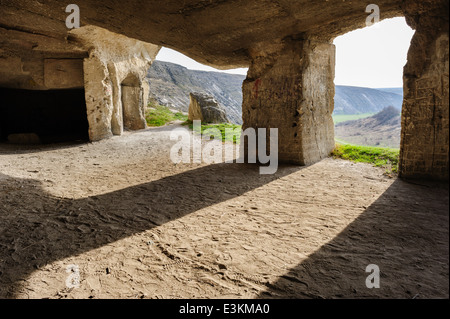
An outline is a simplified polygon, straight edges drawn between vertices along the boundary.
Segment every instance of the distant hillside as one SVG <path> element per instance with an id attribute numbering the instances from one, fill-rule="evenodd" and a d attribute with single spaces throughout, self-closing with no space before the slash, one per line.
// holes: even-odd
<path id="1" fill-rule="evenodd" d="M 385 92 L 397 94 L 403 97 L 403 88 L 377 88 L 377 90 Z"/>
<path id="2" fill-rule="evenodd" d="M 376 113 L 384 109 L 385 107 L 392 106 L 400 111 L 402 106 L 403 96 L 395 93 L 383 91 L 376 89 L 348 86 L 336 86 L 335 105 L 334 114 L 340 115 L 341 114 L 353 114 Z"/>
<path id="3" fill-rule="evenodd" d="M 390 106 L 385 108 L 380 112 L 373 116 L 367 118 L 351 121 L 343 122 L 336 125 L 335 130 L 335 134 L 336 138 L 351 144 L 373 146 L 396 148 L 400 148 L 401 124 L 401 117 L 399 111 L 394 107 Z"/>
<path id="4" fill-rule="evenodd" d="M 202 92 L 214 96 L 218 102 L 224 106 L 231 121 L 237 124 L 242 124 L 242 83 L 245 79 L 245 75 L 236 75 L 217 72 L 210 72 L 190 70 L 182 66 L 171 63 L 159 61 L 155 61 L 147 74 L 150 86 L 150 97 L 154 98 L 159 104 L 175 108 L 183 111 L 187 111 L 190 103 L 189 97 L 189 93 L 194 92 Z"/>
<path id="5" fill-rule="evenodd" d="M 224 106 L 231 121 L 238 124 L 242 124 L 242 83 L 245 79 L 245 75 L 235 75 L 218 72 L 210 72 L 190 70 L 182 66 L 167 62 L 155 61 L 147 74 L 150 85 L 150 97 L 153 98 L 160 104 L 184 111 L 187 111 L 189 106 L 189 93 L 194 92 L 203 92 L 213 96 Z M 397 88 L 391 89 L 375 89 L 345 86 L 336 86 L 335 106 L 335 110 L 334 114 L 338 115 L 349 114 L 347 115 L 372 113 L 373 114 L 379 112 L 384 108 L 391 105 L 400 111 L 402 104 L 402 90 Z"/>

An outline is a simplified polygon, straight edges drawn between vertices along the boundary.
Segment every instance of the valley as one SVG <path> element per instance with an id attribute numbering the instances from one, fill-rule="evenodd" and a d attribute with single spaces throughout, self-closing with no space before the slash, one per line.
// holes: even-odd
<path id="1" fill-rule="evenodd" d="M 403 98 L 403 88 L 383 88 L 377 89 L 336 85 L 335 104 L 333 116 L 336 127 L 336 140 L 340 142 L 361 145 L 399 148 L 400 140 L 400 117 L 389 121 L 381 121 L 375 116 L 387 108 L 392 106 L 390 115 L 396 115 L 400 114 Z M 156 60 L 146 75 L 150 85 L 150 100 L 155 104 L 163 105 L 175 110 L 187 112 L 189 105 L 189 92 L 202 92 L 212 96 L 224 107 L 231 122 L 238 125 L 242 124 L 242 83 L 245 79 L 244 75 L 231 74 L 191 70 L 176 64 Z"/>

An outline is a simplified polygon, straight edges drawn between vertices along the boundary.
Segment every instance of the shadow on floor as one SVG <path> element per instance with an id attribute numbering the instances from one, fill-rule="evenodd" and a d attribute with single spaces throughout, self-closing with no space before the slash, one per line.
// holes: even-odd
<path id="1" fill-rule="evenodd" d="M 49 263 L 94 249 L 140 232 L 148 230 L 206 207 L 231 199 L 282 177 L 298 171 L 303 168 L 292 166 L 280 167 L 276 175 L 260 175 L 257 165 L 227 164 L 217 164 L 196 169 L 144 184 L 101 195 L 75 200 L 55 197 L 43 191 L 40 181 L 26 179 L 15 179 L 0 173 L 0 298 L 14 298 L 21 284 L 32 272 Z M 236 184 L 237 176 L 241 182 Z"/>
<path id="2" fill-rule="evenodd" d="M 419 185 L 397 180 L 392 186 L 341 233 L 275 282 L 268 285 L 267 290 L 260 294 L 259 298 L 449 298 L 449 202 L 448 185 L 432 184 Z M 366 273 L 366 267 L 370 264 L 376 264 L 380 270 L 380 289 L 367 289 L 366 278 L 372 273 Z"/>

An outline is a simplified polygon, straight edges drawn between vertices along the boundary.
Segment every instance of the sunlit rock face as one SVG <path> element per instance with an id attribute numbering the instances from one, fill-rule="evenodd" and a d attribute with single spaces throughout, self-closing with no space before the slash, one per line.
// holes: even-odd
<path id="1" fill-rule="evenodd" d="M 136 130 L 146 128 L 146 122 L 144 117 L 148 94 L 148 84 L 145 78 L 148 70 L 159 51 L 160 47 L 113 33 L 97 27 L 88 26 L 71 31 L 69 35 L 73 42 L 78 43 L 89 51 L 89 57 L 84 60 L 84 84 L 86 91 L 87 114 L 90 125 L 89 134 L 91 140 L 97 140 L 114 135 L 120 135 L 124 129 Z"/>
<path id="2" fill-rule="evenodd" d="M 204 123 L 225 123 L 229 122 L 226 113 L 224 109 L 213 97 L 206 94 L 196 92 L 192 92 L 190 95 L 190 103 L 188 113 L 188 117 L 190 121 L 198 120 Z"/>

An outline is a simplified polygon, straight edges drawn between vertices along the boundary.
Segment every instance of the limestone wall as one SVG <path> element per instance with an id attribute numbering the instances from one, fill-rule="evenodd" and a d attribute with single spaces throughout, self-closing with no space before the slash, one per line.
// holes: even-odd
<path id="1" fill-rule="evenodd" d="M 79 88 L 83 88 L 83 59 L 88 56 L 87 50 L 75 44 L 68 42 L 63 36 L 57 37 L 52 37 L 37 33 L 26 32 L 21 30 L 5 29 L 0 27 L 0 87 L 18 89 L 41 90 Z"/>
<path id="2" fill-rule="evenodd" d="M 379 5 L 383 19 L 402 15 L 401 5 L 408 1 L 422 4 L 438 0 L 382 0 L 372 1 L 314 0 L 242 0 L 238 1 L 174 0 L 165 1 L 157 0 L 128 0 L 124 1 L 112 0 L 93 1 L 89 0 L 78 0 L 73 2 L 79 6 L 81 14 L 81 26 L 94 25 L 135 39 L 164 46 L 175 49 L 202 63 L 221 68 L 247 67 L 251 60 L 247 52 L 259 42 L 267 46 L 281 39 L 300 34 L 307 33 L 325 40 L 329 40 L 339 35 L 365 26 L 365 22 L 368 15 L 365 11 L 367 5 L 373 3 Z M 48 28 L 50 33 L 63 27 L 67 14 L 64 7 L 71 3 L 54 0 L 37 1 L 33 0 L 0 0 L 0 25 L 24 25 L 30 28 L 37 24 L 40 30 Z"/>
<path id="3" fill-rule="evenodd" d="M 144 115 L 148 94 L 148 85 L 145 80 L 147 72 L 161 47 L 125 37 L 97 27 L 87 26 L 71 31 L 70 36 L 71 41 L 78 43 L 89 51 L 89 57 L 84 60 L 84 72 L 88 121 L 90 125 L 89 134 L 91 141 L 95 141 L 115 135 L 121 135 L 125 127 L 133 130 L 145 128 L 146 124 Z"/>
<path id="4" fill-rule="evenodd" d="M 445 19 L 445 12 L 439 11 L 421 14 L 416 21 L 417 30 L 412 41 L 407 64 L 404 71 L 404 101 L 402 115 L 402 133 L 400 163 L 400 173 L 401 177 L 426 178 L 448 180 L 449 176 L 449 46 L 448 15 Z"/>
<path id="5" fill-rule="evenodd" d="M 334 84 L 335 48 L 333 44 L 316 42 L 311 40 L 287 40 L 271 48 L 265 48 L 265 51 L 255 51 L 248 76 L 243 85 L 243 113 L 244 129 L 249 127 L 258 128 L 278 128 L 279 142 L 279 161 L 308 165 L 328 156 L 334 147 L 334 124 L 332 118 L 332 114 L 334 106 Z"/>
<path id="6" fill-rule="evenodd" d="M 2 42 L 2 46 L 0 50 L 0 87 L 16 89 L 41 90 L 85 88 L 87 113 L 90 140 L 94 141 L 122 134 L 124 127 L 123 115 L 125 110 L 128 118 L 127 128 L 133 130 L 146 128 L 144 113 L 149 89 L 144 77 L 159 51 L 160 47 L 113 33 L 101 28 L 89 26 L 69 31 L 68 29 L 62 30 L 55 34 L 44 31 L 37 33 L 33 31 L 23 31 L 24 27 L 15 29 L 4 29 L 0 27 L 0 35 Z M 124 96 L 121 87 L 131 87 L 135 94 L 125 94 L 125 100 L 129 105 L 123 106 Z"/>

